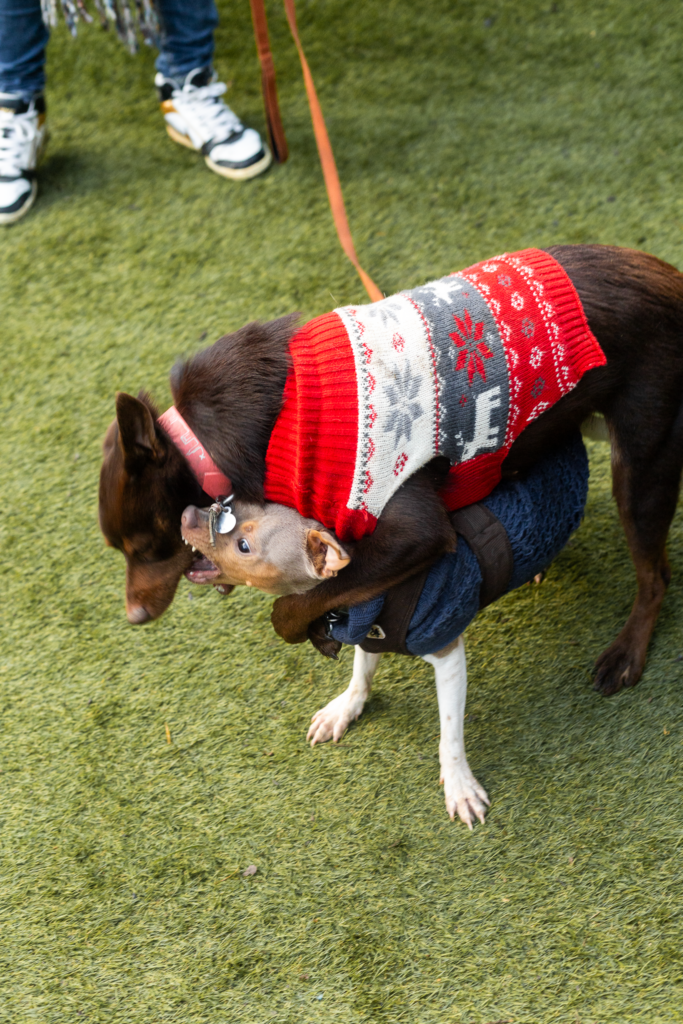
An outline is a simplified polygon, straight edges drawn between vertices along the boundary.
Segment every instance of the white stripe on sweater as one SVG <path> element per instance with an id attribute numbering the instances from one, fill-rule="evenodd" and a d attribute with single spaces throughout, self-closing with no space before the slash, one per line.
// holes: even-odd
<path id="1" fill-rule="evenodd" d="M 437 396 L 434 361 L 428 325 L 415 303 L 400 293 L 374 304 L 336 309 L 348 333 L 354 357 L 358 390 L 359 427 L 354 476 L 348 503 L 349 509 L 362 509 L 378 517 L 393 494 L 407 478 L 436 455 L 436 408 Z"/>

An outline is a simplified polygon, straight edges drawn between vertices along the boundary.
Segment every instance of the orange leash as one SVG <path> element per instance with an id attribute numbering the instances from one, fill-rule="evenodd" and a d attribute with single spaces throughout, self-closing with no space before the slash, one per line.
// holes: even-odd
<path id="1" fill-rule="evenodd" d="M 373 302 L 377 302 L 384 297 L 371 277 L 360 265 L 354 249 L 345 209 L 343 197 L 329 135 L 315 89 L 297 27 L 294 0 L 285 0 L 285 11 L 299 56 L 310 112 L 318 155 L 321 160 L 330 207 L 341 246 L 355 268 L 361 281 Z"/>
<path id="2" fill-rule="evenodd" d="M 280 115 L 274 65 L 270 45 L 264 0 L 250 0 L 251 10 L 258 55 L 261 67 L 262 87 L 270 145 L 276 162 L 283 163 L 288 159 L 288 146 Z"/>
<path id="3" fill-rule="evenodd" d="M 316 142 L 333 219 L 340 243 L 345 253 L 356 269 L 371 300 L 380 301 L 384 295 L 359 263 L 349 226 L 335 160 L 312 76 L 301 43 L 298 32 L 294 0 L 283 0 L 289 26 L 297 48 L 302 68 Z M 270 48 L 266 14 L 264 0 L 250 0 L 251 8 L 258 54 L 262 72 L 262 87 L 270 142 L 276 162 L 285 162 L 288 156 L 288 147 L 280 115 L 272 54 Z"/>
<path id="4" fill-rule="evenodd" d="M 296 20 L 295 4 L 294 0 L 284 0 L 286 15 L 300 58 L 316 141 L 331 210 L 340 243 L 345 253 L 356 269 L 371 300 L 376 302 L 384 298 L 383 294 L 359 263 L 355 249 L 346 214 L 343 197 L 333 153 L 322 112 L 311 73 L 299 37 Z"/>

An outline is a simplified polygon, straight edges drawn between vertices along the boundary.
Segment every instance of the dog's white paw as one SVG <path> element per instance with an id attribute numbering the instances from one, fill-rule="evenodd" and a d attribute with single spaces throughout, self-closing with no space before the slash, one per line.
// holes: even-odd
<path id="1" fill-rule="evenodd" d="M 486 810 L 490 805 L 490 801 L 486 792 L 473 775 L 467 766 L 465 771 L 454 766 L 442 772 L 441 782 L 444 786 L 446 808 L 451 820 L 455 821 L 455 815 L 472 830 L 475 819 L 484 824 Z"/>
<path id="2" fill-rule="evenodd" d="M 357 719 L 362 712 L 365 701 L 363 697 L 345 691 L 313 715 L 307 737 L 310 742 L 311 746 L 331 739 L 335 742 L 339 742 L 351 722 Z"/>

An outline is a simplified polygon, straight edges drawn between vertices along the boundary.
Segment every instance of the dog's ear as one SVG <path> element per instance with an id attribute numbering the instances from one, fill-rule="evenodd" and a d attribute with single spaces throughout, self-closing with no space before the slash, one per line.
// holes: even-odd
<path id="1" fill-rule="evenodd" d="M 351 558 L 334 535 L 325 530 L 310 529 L 307 534 L 306 543 L 307 552 L 315 573 L 321 579 L 333 577 L 350 562 Z"/>
<path id="2" fill-rule="evenodd" d="M 158 451 L 158 447 L 153 416 L 149 408 L 141 400 L 123 392 L 117 392 L 116 397 L 116 414 L 119 431 L 119 441 L 127 468 L 138 468 L 143 464 L 156 458 Z"/>

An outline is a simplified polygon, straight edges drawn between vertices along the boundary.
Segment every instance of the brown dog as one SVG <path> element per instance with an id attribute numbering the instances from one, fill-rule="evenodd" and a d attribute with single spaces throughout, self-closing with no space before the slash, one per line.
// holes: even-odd
<path id="1" fill-rule="evenodd" d="M 587 371 L 576 387 L 530 424 L 515 441 L 502 467 L 506 476 L 531 466 L 593 412 L 604 414 L 612 440 L 614 494 L 637 572 L 638 594 L 625 628 L 597 662 L 596 688 L 608 695 L 637 682 L 644 667 L 647 647 L 670 577 L 664 546 L 677 501 L 683 455 L 683 276 L 674 268 L 644 253 L 601 246 L 562 246 L 548 250 L 567 273 L 580 297 L 587 320 L 607 359 L 606 365 Z M 180 516 L 187 504 L 208 505 L 182 456 L 156 421 L 158 415 L 148 398 L 119 395 L 116 421 L 107 434 L 100 490 L 100 523 L 108 541 L 125 553 L 127 567 L 127 602 L 130 621 L 139 622 L 161 615 L 170 602 L 181 574 L 191 568 L 192 558 L 178 531 Z M 281 408 L 288 367 L 288 348 L 295 326 L 291 317 L 268 324 L 251 324 L 174 369 L 171 382 L 176 407 L 231 481 L 239 498 L 263 501 L 266 452 L 272 430 Z M 437 491 L 449 469 L 445 459 L 435 459 L 397 490 L 382 512 L 374 532 L 358 542 L 347 570 L 304 593 L 279 597 L 274 606 L 273 625 L 289 643 L 320 635 L 316 621 L 335 606 L 362 601 L 409 577 L 453 547 L 455 539 Z"/>

